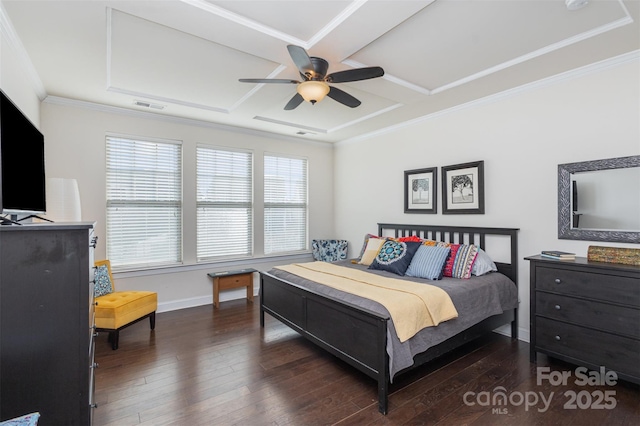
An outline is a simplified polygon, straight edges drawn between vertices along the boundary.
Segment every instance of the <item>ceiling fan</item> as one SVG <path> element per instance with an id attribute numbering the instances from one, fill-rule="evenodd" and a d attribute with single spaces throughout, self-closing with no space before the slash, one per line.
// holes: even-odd
<path id="1" fill-rule="evenodd" d="M 297 92 L 285 106 L 284 110 L 293 110 L 305 100 L 313 104 L 320 101 L 326 96 L 353 109 L 361 104 L 359 100 L 340 89 L 329 85 L 329 83 L 339 83 L 357 81 L 380 77 L 384 75 L 384 70 L 380 67 L 371 67 L 359 68 L 327 74 L 329 63 L 320 57 L 310 57 L 304 48 L 294 45 L 288 45 L 287 49 L 303 80 L 299 81 L 290 79 L 239 79 L 240 82 L 255 83 L 297 84 Z"/>

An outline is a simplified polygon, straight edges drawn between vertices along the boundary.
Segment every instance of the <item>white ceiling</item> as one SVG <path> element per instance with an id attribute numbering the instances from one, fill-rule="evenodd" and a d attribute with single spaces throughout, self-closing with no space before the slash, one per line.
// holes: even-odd
<path id="1" fill-rule="evenodd" d="M 570 11 L 563 0 L 402 0 L 390 1 L 300 0 L 294 1 L 134 0 L 122 1 L 2 0 L 1 19 L 5 32 L 13 33 L 14 45 L 23 50 L 24 63 L 33 68 L 38 94 L 51 102 L 81 101 L 276 133 L 310 140 L 337 142 L 379 132 L 398 125 L 596 63 L 637 56 L 640 45 L 640 0 L 591 0 L 586 7 Z M 295 93 L 295 85 L 239 83 L 238 78 L 276 78 L 301 79 L 285 47 L 289 44 L 302 46 L 312 55 L 329 60 L 330 72 L 366 66 L 382 66 L 386 72 L 383 78 L 335 85 L 362 101 L 359 107 L 351 109 L 328 98 L 314 105 L 305 102 L 291 112 L 282 109 Z M 134 105 L 135 100 L 150 103 L 152 108 Z"/>

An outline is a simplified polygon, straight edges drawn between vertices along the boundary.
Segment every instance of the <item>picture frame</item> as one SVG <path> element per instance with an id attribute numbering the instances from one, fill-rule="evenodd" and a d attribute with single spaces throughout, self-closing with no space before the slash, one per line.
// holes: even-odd
<path id="1" fill-rule="evenodd" d="M 484 161 L 471 162 L 442 167 L 441 171 L 442 175 L 442 184 L 443 214 L 485 214 L 484 193 Z"/>
<path id="2" fill-rule="evenodd" d="M 404 213 L 412 213 L 437 214 L 437 167 L 427 168 L 404 171 Z"/>

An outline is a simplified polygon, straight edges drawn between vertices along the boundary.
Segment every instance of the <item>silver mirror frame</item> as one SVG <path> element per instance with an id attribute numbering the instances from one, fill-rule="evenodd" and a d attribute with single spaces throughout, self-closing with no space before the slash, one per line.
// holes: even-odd
<path id="1" fill-rule="evenodd" d="M 571 228 L 572 219 L 571 210 L 571 174 L 577 172 L 593 171 L 634 167 L 640 167 L 640 156 L 631 156 L 625 157 L 564 164 L 558 165 L 558 239 L 565 239 L 632 243 L 640 244 L 640 232 L 630 231 L 607 231 L 580 229 L 575 229 Z"/>

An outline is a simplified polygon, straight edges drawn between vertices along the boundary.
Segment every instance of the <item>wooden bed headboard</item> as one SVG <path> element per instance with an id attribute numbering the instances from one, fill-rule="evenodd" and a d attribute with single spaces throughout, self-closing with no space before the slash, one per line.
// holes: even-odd
<path id="1" fill-rule="evenodd" d="M 402 237 L 415 235 L 421 238 L 459 244 L 474 244 L 486 250 L 486 236 L 497 235 L 501 235 L 509 237 L 510 260 L 508 263 L 504 262 L 495 262 L 499 272 L 507 276 L 517 285 L 518 267 L 518 238 L 517 236 L 518 228 L 467 227 L 459 226 L 435 225 L 417 225 L 378 223 L 378 235 L 383 236 L 391 231 L 394 237 Z"/>

